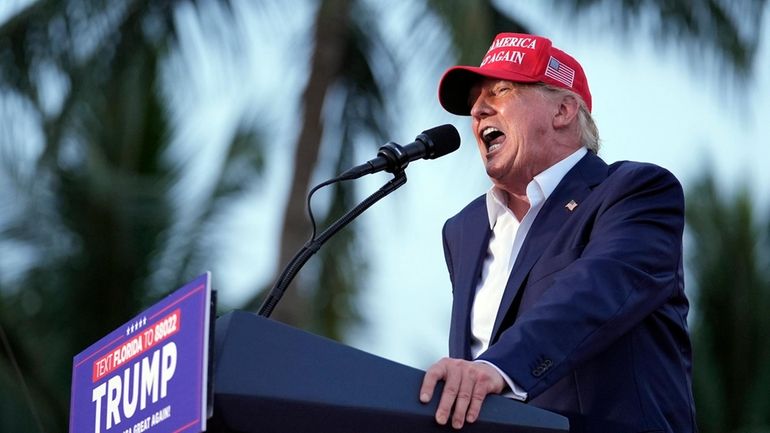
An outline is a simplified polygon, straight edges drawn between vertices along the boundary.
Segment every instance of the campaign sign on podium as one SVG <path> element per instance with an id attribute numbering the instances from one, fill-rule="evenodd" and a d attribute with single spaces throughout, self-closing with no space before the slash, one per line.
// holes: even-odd
<path id="1" fill-rule="evenodd" d="M 70 433 L 130 433 L 201 432 L 206 430 L 210 308 L 211 291 L 210 273 L 206 273 L 179 289 L 106 336 L 75 357 L 73 363 L 70 415 Z"/>

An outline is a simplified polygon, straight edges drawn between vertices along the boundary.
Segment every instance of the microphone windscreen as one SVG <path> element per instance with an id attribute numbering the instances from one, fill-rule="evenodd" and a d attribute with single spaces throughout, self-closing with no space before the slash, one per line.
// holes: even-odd
<path id="1" fill-rule="evenodd" d="M 428 152 L 424 159 L 434 159 L 445 155 L 458 149 L 460 145 L 460 136 L 456 128 L 450 124 L 445 124 L 423 131 L 417 139 L 423 138 L 428 146 Z"/>

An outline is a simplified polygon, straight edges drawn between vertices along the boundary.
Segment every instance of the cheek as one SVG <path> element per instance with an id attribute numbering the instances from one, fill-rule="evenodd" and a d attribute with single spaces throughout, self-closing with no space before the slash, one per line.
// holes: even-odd
<path id="1" fill-rule="evenodd" d="M 543 142 L 544 137 L 547 135 L 548 129 L 547 123 L 541 118 L 528 118 L 526 122 L 524 123 L 525 127 L 517 131 L 521 133 L 523 139 L 528 143 L 539 147 Z"/>

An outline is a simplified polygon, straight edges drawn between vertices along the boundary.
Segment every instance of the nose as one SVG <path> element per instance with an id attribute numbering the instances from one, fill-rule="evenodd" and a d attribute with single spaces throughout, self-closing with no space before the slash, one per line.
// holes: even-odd
<path id="1" fill-rule="evenodd" d="M 478 119 L 482 119 L 488 117 L 494 113 L 493 109 L 482 92 L 473 102 L 470 110 L 470 114 L 472 118 Z"/>

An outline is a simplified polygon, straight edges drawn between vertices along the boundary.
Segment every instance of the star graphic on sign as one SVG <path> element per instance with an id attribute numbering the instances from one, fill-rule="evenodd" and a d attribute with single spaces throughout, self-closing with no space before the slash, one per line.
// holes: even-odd
<path id="1" fill-rule="evenodd" d="M 574 211 L 574 210 L 578 205 L 578 203 L 573 200 L 570 200 L 565 206 L 570 212 Z"/>

